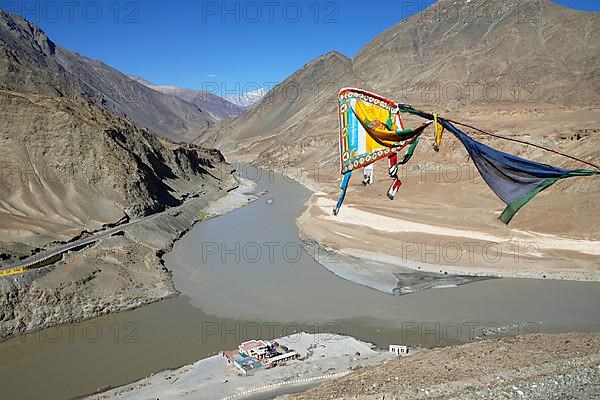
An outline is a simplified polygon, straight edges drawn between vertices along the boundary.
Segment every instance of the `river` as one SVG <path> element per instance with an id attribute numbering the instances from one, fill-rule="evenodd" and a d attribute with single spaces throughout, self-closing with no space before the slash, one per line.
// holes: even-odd
<path id="1" fill-rule="evenodd" d="M 0 389 L 4 399 L 65 399 L 93 392 L 99 388 L 124 384 L 163 369 L 177 367 L 234 347 L 242 340 L 259 337 L 267 339 L 303 330 L 314 332 L 333 332 L 351 335 L 384 348 L 391 343 L 430 346 L 453 344 L 469 340 L 486 332 L 490 336 L 545 332 L 600 331 L 600 283 L 503 279 L 480 281 L 454 288 L 432 289 L 405 296 L 393 296 L 341 279 L 314 261 L 312 256 L 319 248 L 299 241 L 295 220 L 300 215 L 310 194 L 304 187 L 283 177 L 247 169 L 244 174 L 258 182 L 258 189 L 268 192 L 252 204 L 222 216 L 199 223 L 179 241 L 165 258 L 166 266 L 172 270 L 175 286 L 183 295 L 131 311 L 107 316 L 90 321 L 53 328 L 15 338 L 0 344 Z"/>

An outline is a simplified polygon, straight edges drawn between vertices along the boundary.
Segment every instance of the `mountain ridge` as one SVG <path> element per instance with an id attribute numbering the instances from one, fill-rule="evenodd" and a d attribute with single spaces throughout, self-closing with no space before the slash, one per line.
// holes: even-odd
<path id="1" fill-rule="evenodd" d="M 436 104 L 453 102 L 463 106 L 470 104 L 516 102 L 511 90 L 522 90 L 525 97 L 529 100 L 554 104 L 578 103 L 589 101 L 600 104 L 599 84 L 592 79 L 580 79 L 588 74 L 598 73 L 598 59 L 600 52 L 600 14 L 574 10 L 559 6 L 547 0 L 500 1 L 490 0 L 463 2 L 441 0 L 422 12 L 412 16 L 378 35 L 360 50 L 353 59 L 356 73 L 385 94 L 401 91 L 413 102 Z M 477 92 L 431 102 L 423 98 L 423 92 L 439 83 L 458 88 L 478 84 L 482 87 Z M 502 96 L 482 93 L 484 89 L 503 88 Z M 582 71 L 579 75 L 572 71 Z"/>
<path id="2" fill-rule="evenodd" d="M 65 96 L 78 100 L 83 99 L 93 102 L 122 117 L 128 118 L 160 135 L 177 141 L 194 138 L 206 131 L 216 121 L 211 116 L 203 112 L 193 105 L 174 96 L 166 95 L 152 90 L 128 77 L 124 74 L 102 62 L 78 54 L 54 43 L 40 28 L 19 16 L 10 14 L 0 10 L 0 81 L 5 89 L 51 96 Z"/>

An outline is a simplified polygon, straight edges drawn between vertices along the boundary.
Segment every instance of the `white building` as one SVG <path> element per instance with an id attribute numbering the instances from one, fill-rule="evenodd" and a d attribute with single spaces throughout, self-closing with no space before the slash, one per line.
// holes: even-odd
<path id="1" fill-rule="evenodd" d="M 251 340 L 241 344 L 238 348 L 240 353 L 251 357 L 255 357 L 260 360 L 266 357 L 270 353 L 272 346 L 269 342 L 264 341 L 260 340 Z"/>
<path id="2" fill-rule="evenodd" d="M 389 348 L 389 352 L 395 353 L 395 354 L 399 356 L 402 355 L 406 355 L 409 353 L 409 349 L 407 346 L 399 345 L 390 345 Z"/>

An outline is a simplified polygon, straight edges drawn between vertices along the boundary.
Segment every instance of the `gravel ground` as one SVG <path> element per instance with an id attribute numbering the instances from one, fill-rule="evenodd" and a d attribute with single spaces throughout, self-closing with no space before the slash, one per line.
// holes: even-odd
<path id="1" fill-rule="evenodd" d="M 378 363 L 393 356 L 389 353 L 374 350 L 370 344 L 359 341 L 351 337 L 329 334 L 314 334 L 300 333 L 276 339 L 280 343 L 298 352 L 302 359 L 290 361 L 271 369 L 259 369 L 252 375 L 240 376 L 234 368 L 228 365 L 224 357 L 217 355 L 174 370 L 163 371 L 141 380 L 109 391 L 88 397 L 91 400 L 102 400 L 123 399 L 134 400 L 167 399 L 192 400 L 229 399 L 243 399 L 271 398 L 299 385 L 303 391 L 317 380 L 326 379 L 333 374 L 345 374 L 351 369 Z M 251 391 L 262 388 L 258 393 Z"/>
<path id="2" fill-rule="evenodd" d="M 286 396 L 281 399 L 288 400 L 325 399 L 355 399 L 359 400 L 390 399 L 458 399 L 465 400 L 532 399 L 581 400 L 600 399 L 600 334 L 562 334 L 558 335 L 533 335 L 510 339 L 490 340 L 453 347 L 425 351 L 407 358 L 389 360 L 379 365 L 362 369 L 342 378 L 324 384 L 317 388 L 302 394 Z"/>

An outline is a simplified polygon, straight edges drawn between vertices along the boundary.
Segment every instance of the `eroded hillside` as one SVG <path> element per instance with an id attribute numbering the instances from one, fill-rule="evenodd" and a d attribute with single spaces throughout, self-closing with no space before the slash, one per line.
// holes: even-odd
<path id="1" fill-rule="evenodd" d="M 2 235 L 3 248 L 12 249 L 19 255 L 27 254 L 31 249 L 45 246 L 56 240 L 67 240 L 86 230 L 90 231 L 123 219 L 135 218 L 178 205 L 188 195 L 204 190 L 216 190 L 219 183 L 217 169 L 226 165 L 220 152 L 186 144 L 178 145 L 156 137 L 147 131 L 90 103 L 82 103 L 69 99 L 0 91 L 0 142 L 4 151 L 0 157 L 3 173 L 0 182 L 0 228 Z"/>

